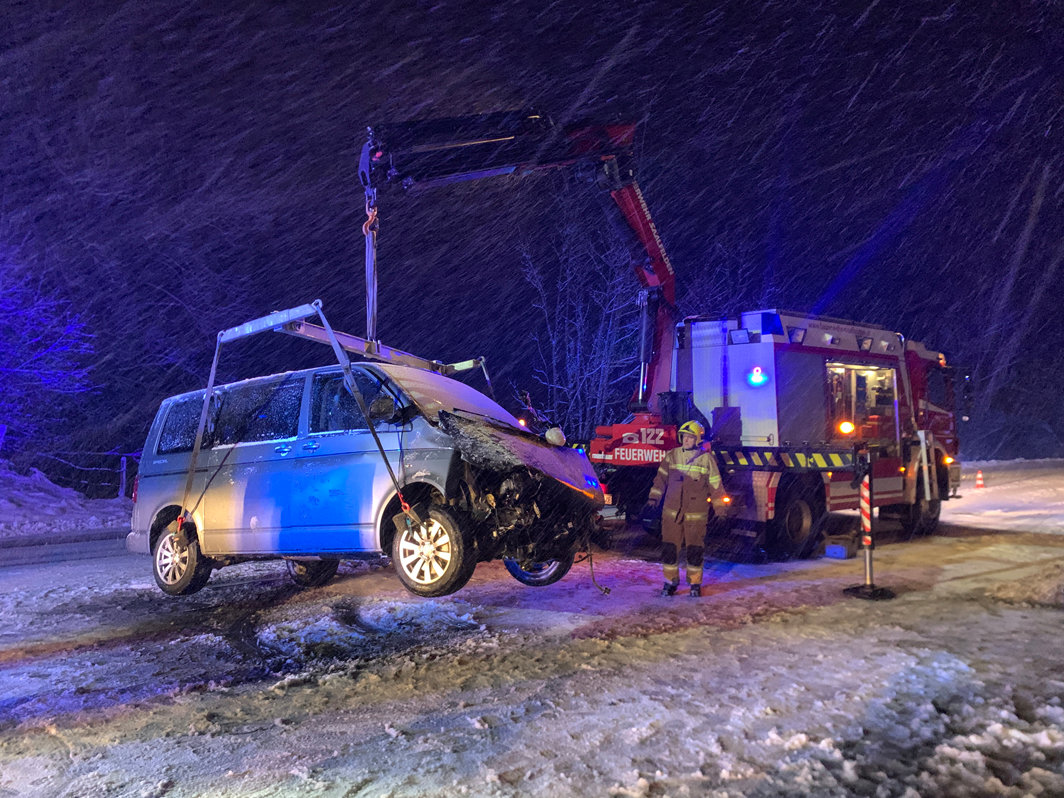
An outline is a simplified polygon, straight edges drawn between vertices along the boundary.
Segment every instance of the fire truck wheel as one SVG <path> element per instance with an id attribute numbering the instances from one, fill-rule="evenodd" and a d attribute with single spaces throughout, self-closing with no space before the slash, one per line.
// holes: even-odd
<path id="1" fill-rule="evenodd" d="M 916 537 L 932 535 L 936 531 L 940 516 L 941 508 L 941 499 L 925 499 L 922 479 L 918 479 L 916 487 L 917 501 L 912 505 L 904 506 L 900 517 L 903 535 L 910 539 Z"/>
<path id="2" fill-rule="evenodd" d="M 770 525 L 770 554 L 777 559 L 800 558 L 808 556 L 818 542 L 826 514 L 822 496 L 817 496 L 816 492 L 797 484 L 792 484 L 782 493 L 781 500 L 777 501 L 775 518 Z"/>

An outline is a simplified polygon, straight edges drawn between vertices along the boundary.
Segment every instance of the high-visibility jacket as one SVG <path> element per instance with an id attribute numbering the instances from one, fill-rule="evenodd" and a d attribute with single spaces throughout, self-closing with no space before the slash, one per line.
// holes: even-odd
<path id="1" fill-rule="evenodd" d="M 685 545 L 703 546 L 713 500 L 724 496 L 721 478 L 715 457 L 708 448 L 698 447 L 690 451 L 678 447 L 668 452 L 658 468 L 648 499 L 648 504 L 658 506 L 662 504 L 662 539 L 679 547 Z"/>

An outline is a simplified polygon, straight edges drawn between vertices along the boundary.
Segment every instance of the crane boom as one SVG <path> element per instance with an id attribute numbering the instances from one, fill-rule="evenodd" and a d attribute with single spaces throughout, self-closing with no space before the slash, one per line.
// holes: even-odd
<path id="1" fill-rule="evenodd" d="M 376 252 L 378 187 L 389 183 L 411 191 L 504 175 L 522 176 L 542 171 L 566 168 L 595 170 L 597 183 L 607 191 L 642 248 L 640 256 L 633 247 L 632 267 L 642 288 L 639 294 L 640 314 L 639 378 L 629 405 L 630 416 L 621 423 L 597 427 L 588 452 L 592 460 L 621 484 L 627 475 L 638 483 L 645 481 L 647 466 L 656 464 L 675 443 L 678 413 L 686 413 L 690 398 L 682 408 L 670 391 L 671 355 L 675 339 L 675 273 L 636 179 L 633 166 L 636 124 L 556 126 L 550 119 L 537 113 L 515 111 L 391 124 L 370 128 L 361 153 L 359 174 L 366 193 L 366 225 L 367 338 L 371 350 L 376 345 Z M 622 464 L 622 457 L 631 451 L 641 457 Z"/>
<path id="2" fill-rule="evenodd" d="M 378 186 L 386 183 L 397 184 L 407 190 L 419 190 L 461 182 L 506 175 L 522 176 L 541 171 L 590 165 L 599 170 L 600 183 L 606 188 L 646 255 L 631 264 L 645 293 L 640 378 L 631 403 L 634 410 L 648 411 L 657 392 L 668 388 L 673 331 L 673 308 L 676 300 L 674 271 L 635 177 L 633 163 L 636 124 L 556 126 L 548 117 L 532 112 L 510 111 L 476 115 L 388 124 L 370 128 L 360 158 L 360 178 L 365 190 L 368 219 L 364 229 L 367 239 L 367 339 L 375 341 L 376 311 L 376 222 Z"/>

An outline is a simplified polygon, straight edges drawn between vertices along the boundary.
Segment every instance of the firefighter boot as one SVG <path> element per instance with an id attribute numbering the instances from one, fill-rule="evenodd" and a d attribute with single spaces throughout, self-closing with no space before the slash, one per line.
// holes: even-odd
<path id="1" fill-rule="evenodd" d="M 671 597 L 676 593 L 679 583 L 679 567 L 674 562 L 670 563 L 666 562 L 663 566 L 664 583 L 659 596 L 666 597 Z"/>
<path id="2" fill-rule="evenodd" d="M 690 596 L 693 598 L 700 598 L 702 594 L 701 591 L 701 584 L 691 584 L 690 587 Z"/>

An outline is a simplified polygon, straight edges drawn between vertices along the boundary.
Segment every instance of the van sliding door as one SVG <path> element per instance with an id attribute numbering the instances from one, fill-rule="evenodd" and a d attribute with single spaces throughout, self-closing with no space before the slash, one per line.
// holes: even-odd
<path id="1" fill-rule="evenodd" d="M 289 546 L 296 519 L 293 502 L 296 497 L 297 461 L 302 454 L 297 438 L 300 409 L 306 377 L 299 375 L 280 379 L 248 381 L 223 390 L 208 463 L 209 485 L 203 500 L 205 521 L 204 538 L 205 553 L 266 554 L 282 551 Z"/>

